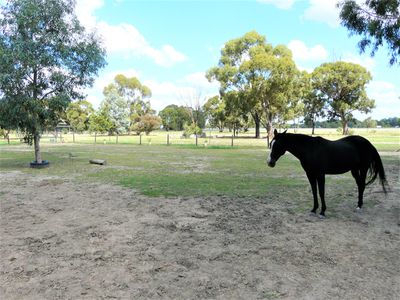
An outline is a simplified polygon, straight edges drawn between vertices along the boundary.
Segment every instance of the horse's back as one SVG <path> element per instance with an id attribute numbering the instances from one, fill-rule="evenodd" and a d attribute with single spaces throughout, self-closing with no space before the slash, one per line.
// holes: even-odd
<path id="1" fill-rule="evenodd" d="M 339 174 L 344 173 L 360 166 L 366 158 L 366 156 L 370 156 L 370 148 L 374 149 L 371 143 L 366 139 L 360 136 L 350 136 L 334 141 L 327 140 L 323 138 L 317 138 L 315 141 L 315 150 L 316 167 L 323 169 L 324 173 L 329 174 Z"/>

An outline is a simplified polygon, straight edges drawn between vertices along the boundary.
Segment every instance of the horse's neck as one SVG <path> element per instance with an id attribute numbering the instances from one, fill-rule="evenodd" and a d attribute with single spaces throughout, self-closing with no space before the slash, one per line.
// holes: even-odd
<path id="1" fill-rule="evenodd" d="M 300 160 L 301 160 L 305 157 L 310 145 L 310 137 L 306 136 L 307 135 L 293 134 L 289 134 L 286 139 L 286 143 L 287 151 L 294 155 L 296 157 Z"/>

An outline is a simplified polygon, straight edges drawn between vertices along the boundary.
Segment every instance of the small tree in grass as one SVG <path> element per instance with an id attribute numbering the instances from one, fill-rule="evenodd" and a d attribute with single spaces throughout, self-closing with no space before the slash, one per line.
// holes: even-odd
<path id="1" fill-rule="evenodd" d="M 155 130 L 160 128 L 162 121 L 160 117 L 153 115 L 147 114 L 145 115 L 140 117 L 138 121 L 133 125 L 132 126 L 132 130 L 136 132 L 139 136 L 143 131 L 147 135 L 151 132 Z"/>
<path id="2" fill-rule="evenodd" d="M 89 129 L 89 117 L 94 111 L 93 107 L 91 103 L 87 101 L 82 100 L 75 102 L 71 102 L 66 111 L 66 118 L 73 131 L 73 140 L 75 143 L 75 132 L 81 133 Z"/>
<path id="3" fill-rule="evenodd" d="M 110 130 L 113 126 L 112 122 L 102 111 L 91 114 L 89 118 L 89 131 L 95 133 L 95 142 L 96 144 L 97 133 L 105 133 L 110 132 Z"/>
<path id="4" fill-rule="evenodd" d="M 40 137 L 43 131 L 54 128 L 72 99 L 82 99 L 82 89 L 91 85 L 98 70 L 105 65 L 105 52 L 99 44 L 98 39 L 94 34 L 85 32 L 74 13 L 75 1 L 71 0 L 16 0 L 7 2 L 1 7 L 0 31 L 0 124 L 7 123 L 11 129 L 18 129 L 23 132 L 27 141 L 34 144 L 36 163 L 41 164 Z"/>

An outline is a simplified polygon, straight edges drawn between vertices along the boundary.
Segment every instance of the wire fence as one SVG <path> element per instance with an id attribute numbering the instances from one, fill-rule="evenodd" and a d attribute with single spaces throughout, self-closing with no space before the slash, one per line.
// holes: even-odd
<path id="1" fill-rule="evenodd" d="M 148 135 L 98 135 L 86 133 L 85 134 L 63 133 L 59 132 L 56 134 L 53 132 L 42 135 L 41 140 L 41 144 L 106 144 L 104 145 L 115 144 L 148 145 L 175 145 L 205 147 L 267 147 L 266 131 L 261 131 L 261 138 L 255 138 L 254 132 L 241 133 L 236 137 L 230 132 L 226 131 L 222 133 L 214 130 L 208 130 L 200 136 L 192 135 L 189 137 L 184 137 L 183 132 L 173 131 L 168 132 L 164 131 L 158 131 L 152 132 Z M 399 145 L 400 129 L 396 128 L 391 128 L 387 129 L 380 129 L 374 130 L 358 129 L 356 133 L 365 136 L 375 144 L 388 144 L 387 148 L 394 149 L 398 149 Z M 24 143 L 23 136 L 14 133 L 10 135 L 9 139 L 0 139 L 0 144 L 20 144 Z M 318 129 L 318 133 L 329 139 L 337 139 L 343 136 L 334 130 L 322 129 Z M 296 131 L 289 129 L 290 132 L 297 132 L 310 134 L 310 129 L 303 129 Z"/>
<path id="2" fill-rule="evenodd" d="M 228 132 L 221 133 L 209 132 L 208 134 L 198 135 L 192 135 L 188 137 L 184 137 L 181 132 L 155 132 L 148 135 L 104 135 L 67 133 L 54 135 L 55 134 L 45 134 L 41 136 L 41 144 L 120 144 L 143 145 L 165 145 L 169 146 L 178 145 L 182 145 L 204 147 L 236 147 L 255 146 L 266 147 L 266 138 L 254 138 L 254 134 L 251 134 L 236 136 Z M 9 144 L 21 144 L 24 142 L 22 137 L 13 136 L 9 138 Z M 8 143 L 7 139 L 3 139 L 2 143 Z"/>

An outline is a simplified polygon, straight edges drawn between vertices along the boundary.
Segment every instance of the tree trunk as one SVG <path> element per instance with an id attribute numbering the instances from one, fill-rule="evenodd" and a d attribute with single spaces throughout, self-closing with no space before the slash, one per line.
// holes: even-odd
<path id="1" fill-rule="evenodd" d="M 268 148 L 270 144 L 270 139 L 271 139 L 273 134 L 273 130 L 272 121 L 268 120 L 266 125 L 267 133 L 267 138 Z"/>
<path id="2" fill-rule="evenodd" d="M 342 133 L 344 135 L 348 135 L 348 121 L 344 119 L 343 118 L 342 123 L 343 130 Z"/>
<path id="3" fill-rule="evenodd" d="M 253 117 L 255 124 L 255 138 L 260 138 L 260 118 L 258 114 L 259 113 L 255 113 L 253 116 Z"/>
<path id="4" fill-rule="evenodd" d="M 341 113 L 340 118 L 341 116 L 342 128 L 342 134 L 344 135 L 348 135 L 348 120 L 346 118 L 344 113 Z"/>
<path id="5" fill-rule="evenodd" d="M 42 162 L 40 147 L 40 134 L 36 133 L 34 135 L 34 143 L 35 155 L 35 159 L 36 163 L 41 164 Z"/>
<path id="6" fill-rule="evenodd" d="M 315 133 L 315 124 L 314 120 L 310 121 L 312 122 L 312 135 L 316 134 Z"/>
<path id="7" fill-rule="evenodd" d="M 75 131 L 73 131 L 73 143 L 75 143 Z"/>

